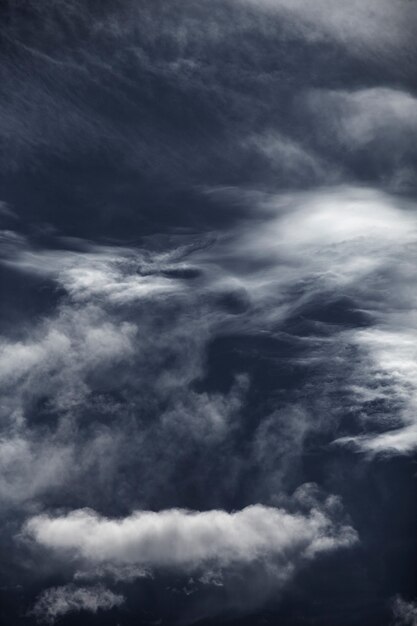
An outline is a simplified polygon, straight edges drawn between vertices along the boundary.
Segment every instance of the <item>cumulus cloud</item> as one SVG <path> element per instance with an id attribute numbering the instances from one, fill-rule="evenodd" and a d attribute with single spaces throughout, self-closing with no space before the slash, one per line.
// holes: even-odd
<path id="1" fill-rule="evenodd" d="M 109 610 L 113 608 L 118 607 L 124 602 L 124 598 L 121 594 L 116 594 L 100 585 L 87 587 L 78 587 L 72 584 L 69 584 L 64 586 L 49 588 L 42 592 L 39 596 L 31 612 L 39 622 L 49 624 L 54 624 L 56 620 L 65 615 L 76 612 L 85 611 L 96 613 L 101 610 Z"/>
<path id="2" fill-rule="evenodd" d="M 153 569 L 166 568 L 192 572 L 212 565 L 223 568 L 257 561 L 274 562 L 290 575 L 298 564 L 315 557 L 321 553 L 353 545 L 357 540 L 356 533 L 351 526 L 331 520 L 331 498 L 323 508 L 314 507 L 305 515 L 288 512 L 282 509 L 258 505 L 253 505 L 232 513 L 219 510 L 200 512 L 174 509 L 157 512 L 143 511 L 136 512 L 124 519 L 114 520 L 101 517 L 89 510 L 74 511 L 64 516 L 39 515 L 29 519 L 25 528 L 26 533 L 39 544 L 61 554 L 74 554 L 90 563 L 135 564 Z"/>

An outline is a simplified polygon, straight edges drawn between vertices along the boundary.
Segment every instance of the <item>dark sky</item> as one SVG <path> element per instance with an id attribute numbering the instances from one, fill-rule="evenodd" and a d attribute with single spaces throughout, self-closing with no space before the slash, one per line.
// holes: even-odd
<path id="1" fill-rule="evenodd" d="M 0 424 L 0 626 L 183 626 L 417 626 L 417 218 L 417 1 L 410 0 L 8 0 L 0 4 Z"/>

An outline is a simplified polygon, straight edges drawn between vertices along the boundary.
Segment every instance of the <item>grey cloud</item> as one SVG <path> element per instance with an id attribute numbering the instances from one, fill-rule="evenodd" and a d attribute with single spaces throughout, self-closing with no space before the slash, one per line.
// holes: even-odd
<path id="1" fill-rule="evenodd" d="M 281 622 L 362 622 L 392 618 L 380 591 L 391 588 L 397 562 L 410 559 L 412 539 L 392 536 L 409 515 L 399 506 L 384 514 L 409 488 L 411 455 L 417 451 L 416 320 L 415 272 L 417 235 L 415 174 L 417 107 L 414 89 L 416 2 L 404 0 L 152 0 L 53 0 L 7 2 L 2 10 L 0 65 L 1 218 L 0 281 L 5 293 L 0 344 L 0 441 L 1 575 L 8 580 L 7 602 L 26 606 L 40 593 L 30 619 L 101 620 L 76 613 L 120 606 L 123 598 L 112 589 L 125 589 L 129 612 L 122 619 L 187 623 L 251 612 L 263 603 L 262 619 Z M 399 597 L 393 606 L 396 620 L 414 621 L 414 606 Z M 366 503 L 368 492 L 375 496 L 371 510 Z M 357 551 L 357 529 L 365 547 Z M 288 600 L 276 609 L 284 589 Z M 375 524 L 372 542 L 367 524 Z M 302 486 L 314 480 L 322 487 Z M 381 554 L 379 541 L 390 548 Z"/>
<path id="2" fill-rule="evenodd" d="M 31 612 L 36 617 L 39 622 L 49 624 L 54 624 L 56 620 L 69 613 L 84 611 L 95 613 L 101 610 L 109 610 L 115 607 L 119 607 L 124 601 L 124 597 L 120 594 L 116 594 L 100 585 L 88 587 L 78 587 L 72 584 L 63 586 L 50 588 L 42 592 L 38 598 Z"/>
<path id="3" fill-rule="evenodd" d="M 33 25 L 29 32 L 20 29 L 17 17 L 6 31 L 22 62 L 17 72 L 15 64 L 5 61 L 2 67 L 3 80 L 8 86 L 8 96 L 0 106 L 0 133 L 6 146 L 11 145 L 3 167 L 19 169 L 25 161 L 37 169 L 40 155 L 54 154 L 62 159 L 76 153 L 81 161 L 85 154 L 84 138 L 102 164 L 120 162 L 128 171 L 161 177 L 172 184 L 206 184 L 206 178 L 222 180 L 227 165 L 234 179 L 238 172 L 276 188 L 278 182 L 286 186 L 308 185 L 338 180 L 342 168 L 318 152 L 303 132 L 304 120 L 294 134 L 287 137 L 289 96 L 285 78 L 316 83 L 310 70 L 305 72 L 306 59 L 289 56 L 289 68 L 278 63 L 264 67 L 264 62 L 275 49 L 277 38 L 285 49 L 284 60 L 291 52 L 284 42 L 294 37 L 312 47 L 323 39 L 344 44 L 360 56 L 370 51 L 377 62 L 382 55 L 400 54 L 411 47 L 410 31 L 415 17 L 414 3 L 399 0 L 395 9 L 389 1 L 353 2 L 347 8 L 331 0 L 322 0 L 314 5 L 302 0 L 291 2 L 284 0 L 256 3 L 235 0 L 216 3 L 216 10 L 211 10 L 206 3 L 173 3 L 162 11 L 158 4 L 123 2 L 120 12 L 103 7 L 102 11 L 94 11 L 94 27 L 88 9 L 76 2 L 59 3 L 62 20 L 69 32 L 76 33 L 76 24 L 81 24 L 90 37 L 79 41 L 74 52 L 64 28 L 46 2 L 31 6 Z M 169 112 L 179 121 L 168 128 L 156 124 L 152 102 L 158 101 L 156 80 L 163 81 L 170 93 L 183 104 L 194 131 L 186 139 L 177 129 L 183 122 L 181 109 Z M 104 106 L 91 105 L 88 95 L 93 90 L 100 93 Z M 149 76 L 147 97 L 142 93 L 139 77 L 144 73 Z M 113 42 L 118 52 L 110 57 L 105 44 L 106 39 Z M 108 111 L 116 108 L 120 114 L 110 119 Z M 218 57 L 224 70 L 219 71 Z"/>
<path id="4" fill-rule="evenodd" d="M 405 42 L 411 43 L 413 35 L 413 28 L 416 24 L 417 16 L 415 5 L 404 0 L 393 3 L 388 0 L 353 0 L 347 5 L 331 0 L 319 0 L 313 4 L 306 0 L 262 0 L 256 4 L 258 8 L 264 7 L 272 12 L 277 12 L 284 20 L 288 20 L 295 31 L 301 31 L 304 36 L 312 40 L 319 37 L 334 38 L 348 48 L 350 52 L 359 56 L 364 55 L 370 56 L 374 61 L 380 62 L 379 55 L 386 61 L 401 54 Z M 251 0 L 237 0 L 243 3 L 255 3 Z"/>
<path id="5" fill-rule="evenodd" d="M 371 189 L 339 187 L 306 193 L 257 196 L 256 211 L 250 222 L 206 245 L 185 246 L 175 242 L 170 253 L 123 247 L 92 246 L 81 252 L 34 250 L 20 237 L 5 261 L 23 272 L 36 272 L 55 281 L 68 292 L 55 313 L 18 341 L 3 340 L 0 357 L 0 377 L 3 390 L 3 417 L 10 431 L 2 443 L 3 498 L 11 502 L 25 501 L 99 467 L 93 482 L 115 479 L 127 458 L 145 474 L 142 496 L 173 473 L 186 449 L 176 459 L 165 442 L 186 437 L 192 447 L 214 451 L 213 447 L 239 436 L 242 426 L 238 417 L 251 379 L 240 375 L 229 393 L 197 392 L 191 384 L 206 374 L 205 351 L 211 339 L 223 333 L 263 333 L 276 340 L 276 328 L 298 312 L 302 312 L 324 293 L 349 295 L 376 323 L 368 329 L 333 328 L 331 337 L 313 336 L 302 341 L 304 353 L 298 364 L 320 366 L 325 380 L 329 359 L 344 369 L 346 401 L 360 413 L 365 435 L 352 438 L 359 449 L 402 453 L 414 450 L 414 321 L 406 309 L 413 301 L 407 265 L 393 261 L 416 242 L 416 225 L 411 203 Z M 302 451 L 305 438 L 312 429 L 330 429 L 339 418 L 337 414 L 317 415 L 313 400 L 295 397 L 284 406 L 265 408 L 262 422 L 254 434 L 249 459 L 256 467 L 270 468 L 269 479 L 261 472 L 265 484 L 258 493 L 265 497 L 294 471 L 294 450 Z M 396 421 L 378 422 L 378 416 L 366 417 L 368 395 L 396 405 Z M 47 439 L 38 437 L 31 416 L 34 406 L 46 398 L 45 412 L 56 420 Z M 121 403 L 102 393 L 103 387 L 113 387 L 112 377 L 116 367 L 128 392 L 128 402 Z M 191 284 L 180 277 L 160 277 L 163 268 L 183 268 L 185 263 L 200 270 L 201 278 Z M 217 306 L 221 295 L 238 289 L 244 293 L 247 304 L 232 315 L 227 307 Z M 281 432 L 288 415 L 293 416 L 276 451 L 268 444 L 272 433 Z M 230 490 L 244 468 L 238 454 L 230 474 Z M 87 433 L 83 426 L 86 414 L 99 416 L 99 422 Z M 346 363 L 346 346 L 359 351 L 355 363 Z M 150 466 L 159 457 L 160 477 L 154 476 Z M 394 300 L 388 302 L 384 285 L 395 291 Z M 152 316 L 142 305 L 152 301 Z M 382 290 L 374 287 L 385 276 Z M 387 269 L 398 271 L 394 281 Z M 382 374 L 385 384 L 375 385 Z M 387 432 L 372 435 L 383 426 Z M 173 359 L 172 367 L 166 368 L 167 359 Z M 139 448 L 144 456 L 135 459 Z M 351 435 L 338 441 L 352 441 Z"/>
<path id="6" fill-rule="evenodd" d="M 74 552 L 87 561 L 96 562 L 132 563 L 151 568 L 177 568 L 187 571 L 199 570 L 211 562 L 225 568 L 231 565 L 259 560 L 278 561 L 289 574 L 297 562 L 312 558 L 323 552 L 353 545 L 357 540 L 357 535 L 350 526 L 335 524 L 327 514 L 326 509 L 312 508 L 308 515 L 290 514 L 284 510 L 258 505 L 254 505 L 234 513 L 222 511 L 193 512 L 173 509 L 156 513 L 147 511 L 137 512 L 122 520 L 111 520 L 97 516 L 94 512 L 87 510 L 74 511 L 65 516 L 55 517 L 44 515 L 34 517 L 26 523 L 26 532 L 40 544 L 52 550 L 64 552 Z"/>
<path id="7" fill-rule="evenodd" d="M 395 624 L 398 626 L 416 626 L 417 622 L 417 606 L 415 602 L 411 602 L 404 600 L 402 597 L 398 596 L 393 600 L 393 612 L 395 620 Z"/>
<path id="8" fill-rule="evenodd" d="M 338 132 L 348 147 L 364 145 L 378 137 L 387 142 L 396 134 L 400 145 L 410 132 L 415 136 L 417 125 L 417 100 L 412 94 L 399 90 L 380 87 L 350 91 L 332 91 L 324 90 L 311 92 L 308 96 L 308 102 L 318 115 L 322 115 L 326 109 L 326 116 L 330 114 L 332 125 L 332 130 Z"/>
<path id="9" fill-rule="evenodd" d="M 396 191 L 406 191 L 415 187 L 416 181 L 412 163 L 416 157 L 415 149 L 417 133 L 417 99 L 409 92 L 384 87 L 346 91 L 316 90 L 299 99 L 303 110 L 307 109 L 313 116 L 317 142 L 326 152 L 331 151 L 336 155 L 341 148 L 346 151 L 345 158 L 352 167 L 357 166 L 358 158 L 362 168 L 366 165 L 362 159 L 366 156 L 369 166 L 379 172 L 379 177 L 384 186 L 389 186 Z"/>
<path id="10" fill-rule="evenodd" d="M 110 579 L 117 583 L 120 582 L 129 583 L 141 578 L 151 578 L 152 576 L 150 571 L 140 566 L 129 564 L 122 564 L 104 563 L 106 564 L 92 565 L 76 571 L 74 575 L 74 581 L 91 581 L 103 579 Z"/>

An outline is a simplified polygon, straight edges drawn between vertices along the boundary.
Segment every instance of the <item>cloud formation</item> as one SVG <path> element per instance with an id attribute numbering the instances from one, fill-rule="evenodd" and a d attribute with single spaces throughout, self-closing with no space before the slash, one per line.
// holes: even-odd
<path id="1" fill-rule="evenodd" d="M 129 570 L 123 578 L 123 568 L 137 566 L 143 571 L 177 571 L 182 575 L 234 569 L 258 563 L 262 567 L 273 567 L 276 588 L 285 584 L 302 565 L 324 553 L 353 546 L 359 540 L 356 531 L 340 519 L 340 505 L 335 497 L 328 497 L 322 505 L 310 498 L 307 486 L 299 492 L 300 500 L 304 499 L 311 506 L 306 513 L 292 513 L 281 508 L 253 505 L 232 513 L 220 510 L 205 511 L 201 512 L 173 509 L 158 512 L 138 511 L 123 519 L 107 519 L 88 509 L 73 511 L 63 516 L 39 515 L 27 520 L 24 532 L 37 543 L 65 559 L 75 557 L 93 567 L 90 574 L 94 576 L 94 567 L 98 566 L 107 568 L 106 575 L 112 574 L 112 568 L 120 569 L 118 579 L 132 580 Z"/>
<path id="2" fill-rule="evenodd" d="M 413 602 L 408 602 L 399 596 L 394 599 L 393 605 L 393 612 L 395 620 L 395 624 L 399 626 L 416 626 L 417 622 L 417 605 Z"/>
<path id="3" fill-rule="evenodd" d="M 38 598 L 32 610 L 32 613 L 40 623 L 54 624 L 56 620 L 70 613 L 85 611 L 96 613 L 100 610 L 109 610 L 115 607 L 119 607 L 124 601 L 123 595 L 116 594 L 100 585 L 88 587 L 76 587 L 75 585 L 69 584 L 64 586 L 49 588 L 42 592 Z"/>
<path id="4" fill-rule="evenodd" d="M 120 0 L 116 3 L 85 0 L 6 2 L 1 11 L 0 96 L 0 289 L 0 489 L 0 601 L 6 626 L 18 624 L 22 609 L 36 605 L 28 620 L 96 621 L 95 611 L 128 606 L 118 619 L 122 624 L 218 622 L 341 625 L 387 626 L 392 620 L 389 594 L 399 592 L 396 619 L 413 619 L 408 602 L 415 535 L 413 459 L 417 450 L 415 277 L 417 232 L 415 175 L 417 115 L 415 76 L 417 4 L 407 0 L 209 0 Z"/>

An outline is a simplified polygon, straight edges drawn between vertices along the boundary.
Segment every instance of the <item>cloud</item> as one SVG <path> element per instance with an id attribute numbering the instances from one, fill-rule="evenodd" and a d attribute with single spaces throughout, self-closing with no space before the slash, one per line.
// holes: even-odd
<path id="1" fill-rule="evenodd" d="M 365 55 L 378 63 L 378 55 L 385 59 L 399 58 L 402 52 L 401 47 L 412 42 L 413 25 L 416 25 L 417 15 L 415 5 L 404 0 L 394 3 L 389 0 L 353 0 L 347 6 L 335 0 L 318 0 L 312 3 L 307 0 L 262 0 L 256 3 L 252 0 L 239 0 L 239 2 L 256 4 L 259 9 L 265 8 L 272 12 L 278 13 L 282 19 L 288 21 L 297 33 L 297 30 L 310 40 L 321 38 L 334 39 L 348 48 L 349 52 L 360 56 Z"/>
<path id="2" fill-rule="evenodd" d="M 129 583 L 141 578 L 152 578 L 152 575 L 150 571 L 142 567 L 132 564 L 121 564 L 104 563 L 106 564 L 95 565 L 91 565 L 87 568 L 75 571 L 74 578 L 75 581 L 90 581 L 102 579 L 110 579 L 117 583 L 120 582 Z"/>
<path id="3" fill-rule="evenodd" d="M 233 513 L 217 510 L 198 512 L 175 509 L 157 512 L 141 511 L 120 520 L 113 520 L 101 517 L 89 510 L 74 511 L 64 516 L 39 515 L 28 520 L 25 530 L 39 544 L 59 553 L 75 554 L 91 563 L 135 564 L 151 568 L 178 568 L 185 571 L 197 570 L 211 564 L 226 568 L 235 564 L 243 564 L 254 561 L 276 561 L 291 571 L 294 563 L 313 558 L 323 552 L 353 545 L 358 540 L 355 532 L 350 526 L 332 522 L 327 511 L 312 507 L 308 515 L 292 514 L 280 509 L 258 505 L 254 505 Z"/>
<path id="4" fill-rule="evenodd" d="M 408 144 L 409 133 L 415 136 L 417 123 L 417 99 L 411 94 L 401 90 L 384 87 L 367 88 L 353 91 L 344 91 L 316 90 L 308 94 L 307 103 L 315 112 L 317 116 L 324 117 L 331 126 L 329 134 L 336 131 L 347 147 L 360 147 L 378 138 L 388 143 L 396 138 L 400 145 Z"/>
<path id="5" fill-rule="evenodd" d="M 2 416 L 8 426 L 0 445 L 3 471 L 0 492 L 4 502 L 15 505 L 66 486 L 71 493 L 82 494 L 98 507 L 104 485 L 123 479 L 126 465 L 144 477 L 137 507 L 149 506 L 160 489 L 169 493 L 169 506 L 175 506 L 176 490 L 169 478 L 198 454 L 199 474 L 193 479 L 194 489 L 203 497 L 205 479 L 214 480 L 225 493 L 213 489 L 213 507 L 221 505 L 224 494 L 232 492 L 247 470 L 239 452 L 232 458 L 227 480 L 218 483 L 217 472 L 227 464 L 223 446 L 237 445 L 247 426 L 241 416 L 252 381 L 248 372 L 235 372 L 227 390 L 204 390 L 206 377 L 211 375 L 208 351 L 216 338 L 250 335 L 257 343 L 268 336 L 270 346 L 277 345 L 271 364 L 280 362 L 283 346 L 291 344 L 291 357 L 285 362 L 292 368 L 313 368 L 319 384 L 325 389 L 331 362 L 333 373 L 341 371 L 340 393 L 360 417 L 362 433 L 335 433 L 338 443 L 351 443 L 359 450 L 409 454 L 415 447 L 415 367 L 412 269 L 406 256 L 411 254 L 417 236 L 413 205 L 409 201 L 369 188 L 340 186 L 307 192 L 247 195 L 254 208 L 250 219 L 221 236 L 190 242 L 190 237 L 171 237 L 168 245 L 154 242 L 146 247 L 97 246 L 85 242 L 75 250 L 34 248 L 23 237 L 9 236 L 5 265 L 56 283 L 64 293 L 50 315 L 28 328 L 20 338 L 3 339 L 0 349 L 0 382 L 3 394 Z M 288 391 L 273 407 L 266 401 L 251 435 L 250 463 L 259 470 L 251 498 L 269 498 L 277 484 L 283 486 L 294 472 L 311 430 L 326 431 L 341 419 L 331 403 L 324 418 L 309 391 Z M 310 326 L 310 339 L 298 337 L 286 328 L 295 318 Z M 117 497 L 137 499 L 137 490 L 130 479 Z M 384 403 L 384 410 L 374 413 L 369 396 Z M 197 278 L 184 278 L 184 268 L 195 268 Z M 351 319 L 363 319 L 369 327 L 352 327 Z M 249 338 L 235 349 L 251 352 Z M 356 350 L 354 360 L 347 363 L 348 351 Z M 152 467 L 156 462 L 161 470 L 157 476 Z M 335 313 L 325 307 L 335 302 Z"/>
<path id="6" fill-rule="evenodd" d="M 9 506 L 19 505 L 40 496 L 43 492 L 53 490 L 68 479 L 68 473 L 74 462 L 74 446 L 68 442 L 58 441 L 51 438 L 44 441 L 33 440 L 23 432 L 19 434 L 12 434 L 7 436 L 5 432 L 0 440 L 0 468 L 1 472 L 0 485 L 0 500 L 4 509 Z"/>
<path id="7" fill-rule="evenodd" d="M 274 186 L 281 182 L 290 187 L 297 185 L 326 184 L 336 183 L 341 177 L 340 169 L 315 152 L 311 147 L 278 132 L 277 128 L 273 127 L 260 133 L 251 135 L 240 141 L 243 153 L 247 152 L 258 161 L 256 167 L 264 170 L 265 183 L 269 178 Z"/>
<path id="8" fill-rule="evenodd" d="M 43 591 L 38 598 L 31 612 L 40 623 L 52 624 L 61 617 L 70 613 L 85 611 L 96 613 L 101 610 L 109 610 L 113 608 L 118 607 L 124 602 L 124 598 L 121 594 L 116 594 L 100 585 L 88 587 L 78 587 L 72 584 L 63 586 L 50 588 Z"/>
<path id="9" fill-rule="evenodd" d="M 409 602 L 405 600 L 398 595 L 393 602 L 393 613 L 395 620 L 395 624 L 398 626 L 417 626 L 417 605 L 413 602 Z"/>
<path id="10" fill-rule="evenodd" d="M 293 186 L 336 181 L 341 169 L 329 155 L 319 154 L 310 140 L 312 123 L 304 117 L 298 125 L 289 113 L 296 92 L 311 85 L 338 82 L 338 69 L 343 60 L 331 52 L 332 64 L 320 55 L 323 41 L 331 48 L 342 44 L 350 54 L 371 58 L 388 72 L 391 62 L 407 75 L 412 57 L 416 14 L 414 2 L 381 0 L 354 1 L 345 7 L 336 0 L 320 0 L 313 4 L 305 0 L 233 0 L 216 2 L 215 12 L 205 3 L 171 3 L 162 15 L 155 5 L 122 0 L 119 11 L 103 6 L 81 5 L 77 2 L 59 3 L 57 10 L 29 2 L 27 19 L 19 15 L 3 31 L 20 64 L 18 72 L 12 57 L 3 56 L 1 70 L 3 83 L 8 85 L 8 98 L 1 103 L 0 134 L 5 145 L 4 168 L 19 170 L 27 163 L 42 171 L 45 157 L 89 162 L 88 154 L 94 155 L 96 167 L 118 178 L 121 170 L 133 178 L 132 185 L 139 188 L 138 171 L 144 179 L 158 180 L 176 188 L 229 180 L 252 180 L 260 184 Z M 107 211 L 127 214 L 118 199 L 101 178 L 98 193 Z M 355 68 L 350 74 L 343 70 L 343 82 L 355 82 Z M 146 95 L 141 86 L 141 76 L 149 77 Z M 158 85 L 163 85 L 168 97 L 161 102 Z M 80 37 L 77 24 L 82 24 L 88 37 Z M 155 44 L 154 34 L 158 29 L 160 45 Z M 159 113 L 166 121 L 158 124 Z M 148 213 L 142 205 L 139 214 Z"/>
<path id="11" fill-rule="evenodd" d="M 55 317 L 44 320 L 39 327 L 33 329 L 29 339 L 20 341 L 3 340 L 0 344 L 0 385 L 5 397 L 3 412 L 9 417 L 18 416 L 33 404 L 35 399 L 51 395 L 56 408 L 64 411 L 81 403 L 90 392 L 85 380 L 89 373 L 98 369 L 107 370 L 122 362 L 128 362 L 132 356 L 137 328 L 133 323 L 127 322 L 118 323 L 111 320 L 100 307 L 87 305 L 86 307 L 68 306 L 64 304 Z"/>
<path id="12" fill-rule="evenodd" d="M 36 247 L 23 238 L 10 237 L 4 266 L 29 276 L 36 275 L 60 288 L 56 303 L 44 318 L 3 340 L 0 362 L 5 430 L 0 449 L 2 503 L 28 518 L 24 546 L 48 568 L 62 570 L 77 583 L 92 582 L 157 585 L 167 577 L 176 579 L 172 587 L 192 589 L 183 581 L 193 576 L 200 593 L 190 594 L 197 615 L 209 616 L 225 608 L 247 611 L 285 588 L 295 575 L 319 556 L 356 544 L 356 532 L 330 504 L 287 502 L 284 495 L 304 480 L 304 459 L 316 436 L 323 446 L 336 440 L 364 453 L 364 462 L 372 462 L 371 447 L 386 454 L 410 454 L 413 418 L 410 391 L 414 390 L 414 292 L 410 288 L 414 244 L 417 236 L 413 204 L 406 199 L 373 189 L 342 185 L 309 191 L 273 194 L 226 189 L 252 208 L 231 229 L 193 240 L 190 236 L 153 237 L 137 246 L 112 246 L 56 241 L 55 249 Z M 197 599 L 218 593 L 222 588 L 228 600 L 215 598 L 207 611 Z M 210 571 L 222 585 L 208 584 Z M 146 279 L 147 292 L 138 289 Z"/>
<path id="13" fill-rule="evenodd" d="M 296 318 L 308 328 L 311 346 L 303 362 L 313 364 L 322 385 L 330 375 L 327 364 L 332 363 L 333 372 L 340 367 L 344 370 L 338 390 L 347 408 L 360 423 L 361 434 L 338 438 L 339 443 L 356 443 L 358 449 L 385 453 L 410 454 L 416 447 L 415 409 L 416 405 L 415 297 L 410 285 L 413 279 L 417 234 L 414 202 L 374 190 L 340 186 L 311 192 L 266 197 L 258 202 L 265 216 L 255 229 L 252 225 L 242 229 L 229 249 L 233 250 L 236 271 L 252 302 L 256 303 L 256 324 L 270 329 L 274 323 L 284 328 Z M 327 409 L 334 417 L 325 419 L 316 415 L 320 429 L 326 430 L 337 416 L 335 406 L 331 402 Z M 308 416 L 314 402 L 305 398 L 297 405 L 303 408 L 308 431 L 314 421 Z M 230 262 L 231 253 L 227 250 L 224 263 Z M 302 425 L 299 431 L 301 438 L 307 433 Z M 240 259 L 241 273 L 236 259 Z M 246 320 L 248 328 L 253 320 Z M 336 383 L 333 378 L 332 387 L 334 391 Z"/>
<path id="14" fill-rule="evenodd" d="M 14 506 L 55 492 L 61 484 L 78 496 L 86 489 L 94 499 L 103 489 L 96 489 L 98 479 L 103 485 L 115 479 L 126 463 L 147 477 L 141 492 L 143 497 L 149 497 L 157 482 L 170 486 L 169 476 L 197 447 L 209 449 L 224 441 L 241 407 L 248 384 L 246 376 L 237 376 L 230 390 L 225 393 L 198 391 L 191 387 L 192 381 L 203 375 L 205 347 L 213 325 L 231 315 L 225 310 L 216 311 L 217 298 L 230 292 L 223 285 L 220 295 L 211 292 L 210 280 L 189 278 L 187 257 L 193 254 L 198 257 L 207 242 L 184 243 L 184 237 L 163 252 L 129 248 L 83 245 L 83 251 L 35 249 L 23 238 L 11 237 L 13 244 L 3 264 L 29 276 L 36 275 L 60 287 L 60 297 L 48 315 L 23 329 L 19 336 L 4 337 L 0 344 L 0 385 L 4 399 L 0 411 L 5 427 L 0 445 L 0 464 L 3 469 L 0 492 L 3 504 Z M 169 445 L 184 438 L 189 442 L 178 452 Z M 156 477 L 151 466 L 159 462 L 162 471 Z M 126 489 L 138 493 L 129 480 Z M 205 272 L 204 265 L 197 263 L 200 272 Z M 151 311 L 143 302 L 153 303 Z"/>
<path id="15" fill-rule="evenodd" d="M 416 377 L 417 373 L 416 362 L 417 357 L 416 342 L 416 334 L 413 328 L 405 330 L 405 323 L 414 323 L 414 315 L 403 316 L 399 320 L 393 319 L 397 324 L 390 329 L 374 328 L 356 333 L 355 339 L 358 346 L 363 347 L 369 361 L 361 370 L 362 385 L 355 391 L 359 397 L 362 395 L 364 402 L 377 401 L 387 403 L 387 412 L 384 431 L 371 433 L 355 437 L 345 437 L 338 439 L 337 443 L 351 445 L 370 454 L 411 454 L 417 449 L 417 424 L 416 420 L 417 394 Z M 368 383 L 371 394 L 367 399 L 363 387 Z M 381 429 L 381 424 L 371 422 L 368 426 L 368 430 L 375 426 Z M 401 328 L 398 322 L 404 323 Z"/>
<path id="16" fill-rule="evenodd" d="M 349 560 L 349 570 L 371 577 L 379 557 L 375 542 L 341 557 L 336 551 L 359 540 L 337 497 L 290 495 L 303 481 L 318 480 L 332 493 L 342 493 L 367 538 L 366 523 L 377 513 L 383 540 L 392 534 L 381 489 L 371 513 L 360 505 L 382 475 L 397 484 L 383 458 L 388 455 L 410 456 L 417 450 L 416 321 L 415 273 L 417 233 L 415 190 L 417 103 L 414 90 L 417 12 L 414 0 L 196 0 L 96 2 L 92 0 L 29 1 L 5 11 L 0 54 L 0 79 L 5 96 L 0 100 L 1 183 L 0 280 L 3 289 L 0 348 L 0 505 L 6 521 L 1 523 L 0 576 L 23 581 L 25 596 L 56 581 L 73 583 L 40 594 L 35 612 L 47 622 L 84 608 L 93 611 L 122 597 L 95 583 L 126 589 L 129 607 L 150 615 L 158 604 L 163 623 L 195 621 L 250 612 L 255 605 L 275 606 L 288 582 L 295 583 L 288 602 L 298 605 L 287 621 L 302 622 L 305 597 L 328 610 L 332 601 L 316 597 L 316 586 Z M 334 576 L 337 599 L 341 588 L 348 589 L 350 612 L 357 589 Z M 299 570 L 314 564 L 319 574 L 311 587 Z M 321 622 L 311 603 L 306 616 Z M 405 542 L 394 542 L 399 556 Z M 362 567 L 365 552 L 371 567 Z"/>
<path id="17" fill-rule="evenodd" d="M 327 154 L 330 152 L 347 167 L 358 173 L 362 172 L 369 177 L 377 175 L 384 186 L 389 186 L 395 190 L 406 191 L 415 188 L 416 180 L 412 164 L 416 157 L 417 119 L 417 100 L 412 94 L 406 91 L 384 87 L 375 87 L 350 90 L 313 90 L 299 97 L 300 109 L 312 116 L 316 144 Z"/>
<path id="18" fill-rule="evenodd" d="M 342 437 L 335 440 L 335 443 L 343 445 L 351 445 L 359 450 L 370 454 L 397 455 L 403 455 L 412 454 L 417 448 L 417 424 L 411 424 L 410 426 L 406 426 L 388 431 L 381 434 L 367 435 L 352 437 Z"/>

